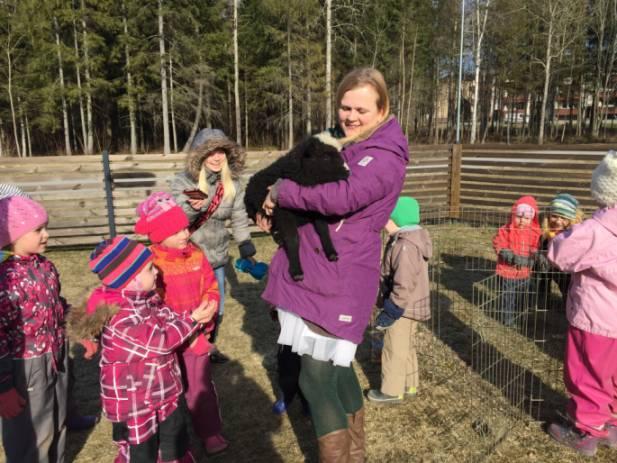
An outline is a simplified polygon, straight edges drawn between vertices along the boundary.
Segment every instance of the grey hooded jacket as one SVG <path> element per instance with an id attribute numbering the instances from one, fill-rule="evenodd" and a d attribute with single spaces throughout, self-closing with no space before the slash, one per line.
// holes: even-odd
<path id="1" fill-rule="evenodd" d="M 236 193 L 235 197 L 223 200 L 212 216 L 197 230 L 191 235 L 191 241 L 198 245 L 206 255 L 211 266 L 215 268 L 225 265 L 228 260 L 228 255 L 230 236 L 225 224 L 229 221 L 234 240 L 238 243 L 241 258 L 253 256 L 256 252 L 249 233 L 249 221 L 244 204 L 244 187 L 239 178 L 241 172 L 244 166 L 245 154 L 241 148 L 229 139 L 219 130 L 203 129 L 197 136 L 187 157 L 185 171 L 176 174 L 171 183 L 171 194 L 187 215 L 190 223 L 196 221 L 201 212 L 207 211 L 209 201 L 205 205 L 201 211 L 194 210 L 188 202 L 188 198 L 182 191 L 198 188 L 199 173 L 204 160 L 210 152 L 216 149 L 223 149 L 227 155 L 227 161 L 231 171 Z M 208 189 L 207 193 L 209 200 L 213 199 L 220 175 L 216 173 L 209 173 L 207 177 Z M 199 144 L 195 147 L 197 140 Z"/>

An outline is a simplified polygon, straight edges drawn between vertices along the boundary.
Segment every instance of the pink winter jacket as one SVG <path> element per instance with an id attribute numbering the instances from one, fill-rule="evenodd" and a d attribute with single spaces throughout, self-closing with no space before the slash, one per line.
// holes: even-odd
<path id="1" fill-rule="evenodd" d="M 584 331 L 607 337 L 617 338 L 617 207 L 596 210 L 591 218 L 556 236 L 549 245 L 547 258 L 563 271 L 573 273 L 567 300 L 567 316 L 571 325 Z"/>

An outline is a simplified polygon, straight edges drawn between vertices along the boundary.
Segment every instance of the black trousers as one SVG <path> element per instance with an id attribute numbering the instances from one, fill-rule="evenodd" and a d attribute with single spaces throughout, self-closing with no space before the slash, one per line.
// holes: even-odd
<path id="1" fill-rule="evenodd" d="M 308 407 L 308 404 L 299 386 L 299 379 L 301 364 L 301 357 L 291 350 L 291 346 L 285 345 L 279 345 L 277 356 L 278 376 L 279 386 L 283 394 L 283 399 L 287 405 L 292 402 L 296 395 L 299 395 L 301 401 L 304 407 Z"/>
<path id="2" fill-rule="evenodd" d="M 158 461 L 159 449 L 161 455 L 162 461 L 172 461 L 182 458 L 190 449 L 190 438 L 188 430 L 190 419 L 185 399 L 182 395 L 179 401 L 178 408 L 164 421 L 160 423 L 156 434 L 146 441 L 137 445 L 129 445 L 129 454 L 131 463 L 153 463 Z M 128 437 L 128 429 L 126 423 L 112 423 L 113 441 L 126 441 Z"/>

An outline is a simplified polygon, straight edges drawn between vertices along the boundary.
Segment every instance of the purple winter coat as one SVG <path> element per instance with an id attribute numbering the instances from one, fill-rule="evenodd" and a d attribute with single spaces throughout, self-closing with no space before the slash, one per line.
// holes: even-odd
<path id="1" fill-rule="evenodd" d="M 358 344 L 362 341 L 363 333 L 368 323 L 377 294 L 380 274 L 381 231 L 390 216 L 403 185 L 408 159 L 408 143 L 397 121 L 392 117 L 375 131 L 369 138 L 348 146 L 341 152 L 350 169 L 350 177 L 346 180 L 309 187 L 303 187 L 289 180 L 283 180 L 278 189 L 278 204 L 283 207 L 315 211 L 327 216 L 340 216 L 342 221 L 329 225 L 331 237 L 338 254 L 338 262 L 329 262 L 324 254 L 317 234 L 311 225 L 300 227 L 300 257 L 304 271 L 304 281 L 294 282 L 288 273 L 288 259 L 282 247 L 274 254 L 269 270 L 268 282 L 262 298 L 268 302 L 293 313 L 320 326 L 336 336 Z"/>

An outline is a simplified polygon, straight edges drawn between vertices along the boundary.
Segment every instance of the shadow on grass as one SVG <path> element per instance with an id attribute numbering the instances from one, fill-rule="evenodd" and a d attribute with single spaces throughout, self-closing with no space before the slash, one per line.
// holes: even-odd
<path id="1" fill-rule="evenodd" d="M 73 412 L 82 415 L 101 415 L 99 375 L 99 354 L 89 361 L 83 358 L 84 349 L 81 345 L 76 345 L 71 348 L 73 360 L 68 368 L 72 368 L 73 384 L 69 386 L 68 394 L 70 394 L 69 402 L 73 402 Z M 75 460 L 88 441 L 93 430 L 67 432 L 66 462 L 71 462 Z"/>
<path id="2" fill-rule="evenodd" d="M 246 283 L 239 281 L 232 265 L 228 262 L 225 272 L 229 287 L 230 295 L 244 307 L 244 317 L 242 323 L 242 330 L 251 338 L 251 352 L 259 355 L 262 359 L 274 396 L 281 397 L 278 385 L 278 376 L 276 364 L 277 338 L 279 330 L 279 325 L 271 319 L 268 306 L 260 297 L 265 287 L 265 280 Z M 298 444 L 306 461 L 317 461 L 316 441 L 310 421 L 301 413 L 300 400 L 296 398 L 287 414 Z M 278 417 L 271 412 L 273 402 L 258 386 L 259 391 L 255 401 L 251 400 L 252 409 L 257 414 L 264 417 L 269 431 L 273 432 L 280 427 L 281 417 Z M 275 461 L 268 458 L 263 460 L 258 461 Z M 242 394 L 246 392 L 237 391 Z"/>
<path id="3" fill-rule="evenodd" d="M 562 305 L 560 296 L 553 292 L 545 296 L 544 304 L 538 304 L 537 298 L 536 279 L 532 277 L 531 282 L 531 291 L 529 296 L 530 308 L 527 315 L 528 321 L 524 327 L 519 326 L 517 330 L 519 334 L 523 335 L 542 347 L 543 352 L 549 355 L 555 360 L 562 361 L 565 347 L 565 341 L 568 324 L 565 312 L 558 309 Z M 439 285 L 456 292 L 464 299 L 464 304 L 474 304 L 478 301 L 473 301 L 473 286 L 495 273 L 484 271 L 473 271 L 466 268 L 469 257 L 450 254 L 442 254 L 442 263 L 440 270 Z M 498 315 L 502 312 L 498 310 L 487 311 L 487 315 L 500 322 Z M 545 310 L 540 306 L 549 307 Z M 486 291 L 492 291 L 487 286 Z M 488 268 L 486 265 L 479 268 Z"/>

